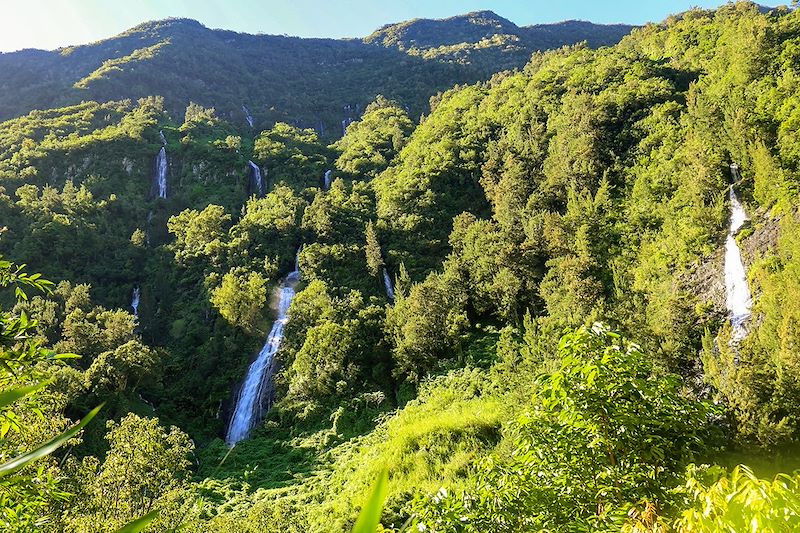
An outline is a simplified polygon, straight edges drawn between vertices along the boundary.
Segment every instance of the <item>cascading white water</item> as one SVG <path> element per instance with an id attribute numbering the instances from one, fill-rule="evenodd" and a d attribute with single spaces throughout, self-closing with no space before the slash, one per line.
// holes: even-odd
<path id="1" fill-rule="evenodd" d="M 131 307 L 133 311 L 134 316 L 138 318 L 138 311 L 140 300 L 141 292 L 140 287 L 136 286 L 133 290 L 131 303 Z"/>
<path id="2" fill-rule="evenodd" d="M 391 278 L 386 268 L 383 268 L 383 274 L 384 284 L 386 292 L 388 298 L 393 301 L 395 297 L 394 291 Z"/>
<path id="3" fill-rule="evenodd" d="M 740 250 L 735 238 L 736 234 L 748 218 L 742 205 L 735 194 L 734 185 L 732 184 L 729 191 L 731 209 L 730 226 L 725 245 L 725 266 L 726 304 L 733 331 L 731 342 L 739 342 L 747 336 L 746 323 L 751 316 L 752 298 L 748 284 L 746 271 L 743 263 Z M 731 172 L 734 183 L 738 181 L 738 168 L 737 164 L 731 164 Z"/>
<path id="4" fill-rule="evenodd" d="M 254 120 L 251 114 L 246 106 L 242 105 L 242 109 L 245 115 L 246 120 L 251 128 L 255 127 L 254 126 Z"/>
<path id="5" fill-rule="evenodd" d="M 167 145 L 167 141 L 163 132 L 163 130 L 161 130 L 159 131 L 160 139 L 161 141 L 163 146 L 165 146 Z"/>
<path id="6" fill-rule="evenodd" d="M 331 184 L 331 177 L 332 171 L 330 170 L 326 170 L 323 178 L 324 190 L 328 190 L 330 188 Z"/>
<path id="7" fill-rule="evenodd" d="M 262 175 L 260 167 L 253 162 L 254 161 L 249 160 L 248 163 L 252 170 L 259 196 L 263 196 L 264 192 L 264 187 Z"/>
<path id="8" fill-rule="evenodd" d="M 295 270 L 289 273 L 279 288 L 280 293 L 278 308 L 278 316 L 273 325 L 265 343 L 255 361 L 250 365 L 235 406 L 234 412 L 230 422 L 225 441 L 231 446 L 246 438 L 261 414 L 261 401 L 265 385 L 269 383 L 272 377 L 273 365 L 273 359 L 280 346 L 283 336 L 285 327 L 289 320 L 288 311 L 295 294 L 295 287 L 300 278 L 299 264 L 296 258 Z"/>
<path id="9" fill-rule="evenodd" d="M 168 165 L 166 151 L 165 147 L 162 146 L 157 159 L 157 174 L 158 194 L 159 198 L 167 198 L 167 173 Z"/>

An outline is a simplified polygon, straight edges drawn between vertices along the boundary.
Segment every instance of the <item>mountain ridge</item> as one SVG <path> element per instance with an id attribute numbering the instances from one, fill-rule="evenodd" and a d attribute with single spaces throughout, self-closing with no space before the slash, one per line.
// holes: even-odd
<path id="1" fill-rule="evenodd" d="M 343 128 L 379 93 L 405 104 L 413 116 L 428 112 L 428 98 L 454 85 L 486 80 L 497 71 L 523 67 L 534 51 L 587 41 L 592 46 L 615 43 L 631 30 L 627 27 L 538 25 L 537 40 L 526 37 L 516 25 L 491 12 L 476 12 L 441 21 L 422 20 L 424 25 L 433 24 L 440 36 L 427 34 L 424 53 L 402 49 L 367 37 L 336 39 L 253 34 L 210 28 L 191 18 L 171 18 L 145 22 L 106 39 L 47 51 L 34 49 L 0 54 L 0 69 L 5 75 L 0 84 L 0 120 L 21 116 L 32 110 L 66 106 L 89 100 L 104 101 L 166 95 L 168 109 L 177 117 L 191 101 L 217 109 L 220 115 L 245 128 L 242 105 L 250 109 L 259 129 L 280 121 L 316 130 L 321 137 L 334 138 L 343 134 Z"/>

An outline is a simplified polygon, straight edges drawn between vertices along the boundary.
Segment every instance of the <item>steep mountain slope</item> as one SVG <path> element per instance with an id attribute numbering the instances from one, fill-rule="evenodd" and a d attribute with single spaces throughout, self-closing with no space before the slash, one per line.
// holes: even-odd
<path id="1" fill-rule="evenodd" d="M 39 361 L 30 375 L 0 376 L 0 391 L 53 376 L 38 402 L 24 403 L 0 445 L 6 457 L 34 448 L 102 402 L 106 405 L 74 449 L 42 464 L 65 492 L 46 493 L 19 513 L 0 513 L 0 529 L 27 530 L 9 522 L 25 516 L 54 530 L 104 533 L 157 508 L 161 512 L 149 531 L 323 533 L 349 531 L 377 476 L 390 469 L 383 530 L 455 532 L 649 530 L 783 530 L 800 527 L 797 474 L 741 491 L 722 469 L 745 460 L 762 478 L 797 469 L 800 434 L 800 267 L 800 12 L 740 2 L 714 10 L 696 9 L 632 32 L 613 47 L 570 46 L 533 55 L 523 68 L 448 90 L 430 100 L 431 111 L 417 124 L 404 103 L 384 98 L 330 110 L 331 123 L 350 113 L 356 120 L 336 142 L 286 123 L 266 124 L 288 111 L 255 109 L 256 128 L 247 127 L 239 99 L 268 97 L 249 85 L 263 83 L 278 102 L 301 112 L 311 93 L 345 72 L 372 80 L 367 63 L 390 71 L 398 60 L 420 76 L 420 86 L 402 88 L 414 97 L 444 81 L 421 74 L 479 72 L 479 54 L 468 53 L 463 63 L 391 43 L 267 38 L 211 31 L 189 20 L 150 23 L 112 40 L 55 54 L 27 52 L 27 62 L 46 65 L 54 97 L 60 79 L 99 99 L 0 121 L 0 255 L 59 282 L 52 294 L 1 292 L 0 324 L 27 323 L 28 339 L 0 335 L 0 348 L 36 345 L 82 358 Z M 260 351 L 275 356 L 249 394 L 246 437 L 232 448 L 223 440 L 250 363 Z M 490 13 L 459 17 L 446 47 L 524 32 Z M 734 248 L 747 272 L 735 280 L 753 292 L 744 337 L 732 328 L 726 272 Z M 169 93 L 139 100 L 113 100 L 156 86 Z M 184 102 L 197 93 L 217 102 L 220 113 Z M 407 31 L 417 43 L 436 44 L 416 22 Z M 0 260 L 0 287 L 11 266 Z M 46 478 L 31 467 L 21 474 Z"/>
<path id="2" fill-rule="evenodd" d="M 278 120 L 316 129 L 321 136 L 336 137 L 378 93 L 408 105 L 413 117 L 425 112 L 429 96 L 459 83 L 471 83 L 497 70 L 523 66 L 533 51 L 587 39 L 594 45 L 615 43 L 631 28 L 591 26 L 579 30 L 561 25 L 544 26 L 536 33 L 550 32 L 549 39 L 524 39 L 514 44 L 511 56 L 504 45 L 480 45 L 481 61 L 488 64 L 474 65 L 465 60 L 453 65 L 415 54 L 410 54 L 376 38 L 336 40 L 241 34 L 229 31 L 208 29 L 193 19 L 172 19 L 142 24 L 116 37 L 90 44 L 51 51 L 28 50 L 0 55 L 0 119 L 12 118 L 32 110 L 73 104 L 86 100 L 102 101 L 165 95 L 167 107 L 177 117 L 191 100 L 216 110 L 241 128 L 247 127 L 244 107 L 252 113 L 256 127 L 262 130 Z M 463 40 L 471 46 L 478 37 L 474 30 L 480 28 L 480 39 L 506 41 L 508 32 L 515 33 L 513 23 L 478 25 L 475 15 L 439 21 L 415 21 L 410 27 L 433 25 L 425 31 L 427 46 L 451 46 Z M 503 20 L 487 13 L 480 21 Z"/>

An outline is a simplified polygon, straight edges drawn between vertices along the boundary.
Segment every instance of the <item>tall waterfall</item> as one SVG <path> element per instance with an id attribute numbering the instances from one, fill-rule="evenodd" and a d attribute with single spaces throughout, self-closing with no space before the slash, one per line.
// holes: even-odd
<path id="1" fill-rule="evenodd" d="M 251 128 L 255 127 L 254 126 L 254 120 L 251 114 L 248 109 L 245 105 L 242 105 L 242 111 L 244 112 L 246 120 Z"/>
<path id="2" fill-rule="evenodd" d="M 725 246 L 725 265 L 726 305 L 729 313 L 729 317 L 733 330 L 731 341 L 735 343 L 747 337 L 746 323 L 751 316 L 752 298 L 748 284 L 746 271 L 742 260 L 741 253 L 735 238 L 736 234 L 748 218 L 744 209 L 737 197 L 733 186 L 739 179 L 738 167 L 734 162 L 731 166 L 731 174 L 734 184 L 730 185 L 729 195 L 731 207 L 730 227 Z"/>
<path id="3" fill-rule="evenodd" d="M 295 287 L 300 278 L 299 264 L 296 258 L 294 271 L 290 272 L 281 284 L 279 288 L 280 293 L 277 318 L 273 324 L 266 341 L 255 361 L 250 365 L 239 395 L 227 433 L 226 440 L 229 445 L 234 445 L 246 437 L 257 422 L 261 414 L 261 401 L 265 387 L 272 379 L 274 355 L 278 350 L 284 334 L 284 329 L 289 320 L 288 310 L 295 293 Z"/>
<path id="4" fill-rule="evenodd" d="M 387 269 L 384 266 L 383 270 L 383 274 L 384 284 L 387 296 L 390 300 L 394 301 L 395 297 L 392 281 Z"/>
<path id="5" fill-rule="evenodd" d="M 162 146 L 166 146 L 167 145 L 167 141 L 163 132 L 163 130 L 160 130 L 159 132 L 161 143 L 162 141 Z"/>
<path id="6" fill-rule="evenodd" d="M 325 171 L 323 178 L 323 188 L 324 190 L 328 190 L 330 188 L 331 184 L 331 176 L 332 172 L 330 169 Z"/>
<path id="7" fill-rule="evenodd" d="M 253 177 L 256 188 L 259 196 L 264 196 L 264 186 L 263 179 L 260 167 L 251 160 L 249 160 L 248 164 L 251 168 L 253 172 Z"/>
<path id="8" fill-rule="evenodd" d="M 166 152 L 166 148 L 162 146 L 157 159 L 156 170 L 157 171 L 156 176 L 158 188 L 158 198 L 167 198 L 167 173 L 168 165 Z"/>
<path id="9" fill-rule="evenodd" d="M 131 307 L 133 311 L 134 316 L 138 318 L 138 311 L 140 300 L 141 292 L 140 287 L 136 286 L 133 290 L 131 303 Z"/>

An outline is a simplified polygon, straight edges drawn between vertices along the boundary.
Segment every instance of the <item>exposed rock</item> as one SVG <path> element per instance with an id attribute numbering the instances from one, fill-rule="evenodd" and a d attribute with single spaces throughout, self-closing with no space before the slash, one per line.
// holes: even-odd
<path id="1" fill-rule="evenodd" d="M 122 166 L 125 172 L 129 175 L 131 175 L 133 171 L 134 164 L 133 160 L 129 159 L 128 157 L 124 157 L 122 160 Z"/>
<path id="2" fill-rule="evenodd" d="M 721 317 L 726 315 L 726 292 L 724 276 L 724 240 L 721 234 L 718 248 L 713 253 L 700 259 L 684 274 L 680 276 L 677 281 L 678 287 L 696 295 L 700 301 L 712 305 L 712 314 L 716 314 Z M 750 221 L 746 223 L 740 231 L 738 238 L 744 264 L 748 270 L 758 260 L 768 255 L 776 246 L 778 235 L 780 217 L 773 216 L 766 210 L 757 210 L 750 215 Z M 756 300 L 758 295 L 754 294 Z"/>

